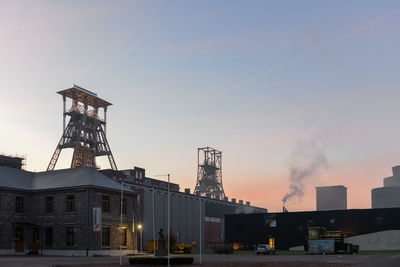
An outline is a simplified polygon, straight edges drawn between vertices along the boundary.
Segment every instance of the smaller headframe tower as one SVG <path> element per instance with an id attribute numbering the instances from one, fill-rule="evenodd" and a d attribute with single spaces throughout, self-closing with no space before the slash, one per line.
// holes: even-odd
<path id="1" fill-rule="evenodd" d="M 196 188 L 195 186 L 194 193 L 203 196 L 209 196 L 216 199 L 224 199 L 225 195 L 222 183 L 222 152 L 212 148 L 208 147 L 198 148 L 198 166 Z"/>
<path id="2" fill-rule="evenodd" d="M 48 166 L 47 171 L 51 171 L 54 169 L 62 149 L 69 148 L 73 148 L 74 150 L 71 164 L 71 168 L 84 167 L 90 167 L 97 168 L 95 157 L 102 156 L 108 156 L 109 161 L 112 169 L 117 170 L 115 162 L 106 137 L 106 121 L 107 107 L 112 104 L 100 98 L 94 93 L 81 87 L 75 85 L 71 88 L 57 92 L 63 97 L 63 133 L 55 151 Z M 66 111 L 66 102 L 67 98 L 72 99 L 72 105 L 70 109 Z M 104 108 L 104 119 L 99 118 L 99 109 Z M 66 116 L 71 118 L 66 126 Z"/>

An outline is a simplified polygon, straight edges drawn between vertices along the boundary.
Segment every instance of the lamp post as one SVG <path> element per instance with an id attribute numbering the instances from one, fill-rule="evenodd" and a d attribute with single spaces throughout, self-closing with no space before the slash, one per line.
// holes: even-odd
<path id="1" fill-rule="evenodd" d="M 152 191 L 152 213 L 153 235 L 153 248 L 154 256 L 156 256 L 156 248 L 155 231 L 155 195 L 154 186 L 153 184 Z"/>
<path id="2" fill-rule="evenodd" d="M 170 233 L 171 235 L 170 226 L 170 174 L 168 174 L 168 266 L 170 266 Z"/>
<path id="3" fill-rule="evenodd" d="M 140 230 L 140 252 L 142 255 L 142 250 L 143 246 L 142 248 L 143 238 L 143 234 L 142 236 L 143 229 L 141 224 L 139 224 L 138 227 Z"/>
<path id="4" fill-rule="evenodd" d="M 170 174 L 165 174 L 167 175 L 154 175 L 157 176 L 168 176 L 168 209 L 167 214 L 168 212 L 168 257 L 167 255 L 168 261 L 168 266 L 170 266 L 170 233 L 171 235 L 170 226 Z"/>
<path id="5" fill-rule="evenodd" d="M 202 216 L 201 209 L 201 194 L 199 191 L 199 261 L 201 265 L 202 263 L 202 229 L 202 225 L 201 214 Z"/>
<path id="6" fill-rule="evenodd" d="M 120 265 L 122 265 L 122 231 L 123 231 L 122 227 L 123 219 L 122 221 L 123 204 L 123 180 L 121 180 L 121 195 L 120 212 Z"/>

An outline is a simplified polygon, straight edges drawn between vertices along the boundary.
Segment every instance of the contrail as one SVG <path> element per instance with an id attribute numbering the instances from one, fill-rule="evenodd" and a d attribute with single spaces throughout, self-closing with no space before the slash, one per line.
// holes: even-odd
<path id="1" fill-rule="evenodd" d="M 94 73 L 98 75 L 103 71 L 98 67 L 106 67 L 111 65 L 115 63 L 119 59 L 126 56 L 134 51 L 138 47 L 143 44 L 146 39 L 156 32 L 156 30 L 162 26 L 167 24 L 171 18 L 165 15 L 166 12 L 172 13 L 174 11 L 184 3 L 184 0 L 180 0 L 173 5 L 169 5 L 168 10 L 164 10 L 164 14 L 160 14 L 157 20 L 154 20 L 143 33 L 126 45 L 124 49 L 113 49 L 109 54 L 116 52 L 112 59 L 107 61 L 102 58 L 95 64 L 91 63 L 90 65 L 86 67 L 86 71 L 81 75 L 81 78 L 85 78 L 90 74 Z M 162 12 L 162 10 L 159 11 Z"/>
<path id="2" fill-rule="evenodd" d="M 121 57 L 124 56 L 130 53 L 136 48 L 141 45 L 144 41 L 146 39 L 150 36 L 161 26 L 167 24 L 170 19 L 171 18 L 166 17 L 162 17 L 156 22 L 152 24 L 154 25 L 150 25 L 150 27 L 141 37 L 141 39 L 138 39 L 131 43 L 123 52 L 117 56 Z M 184 0 L 182 0 L 171 6 L 170 7 L 169 11 L 170 13 L 175 10 L 184 3 Z"/>
<path id="3" fill-rule="evenodd" d="M 206 102 L 210 102 L 218 98 L 231 92 L 239 90 L 249 84 L 277 71 L 278 71 L 303 59 L 321 50 L 331 46 L 344 40 L 351 38 L 351 37 L 369 29 L 386 21 L 400 14 L 400 8 L 399 10 L 384 16 L 378 19 L 376 19 L 361 27 L 353 31 L 344 34 L 326 43 L 312 49 L 302 54 L 300 54 L 291 59 L 284 62 L 276 66 L 269 70 L 262 72 L 248 80 L 236 86 L 223 91 L 207 99 Z"/>

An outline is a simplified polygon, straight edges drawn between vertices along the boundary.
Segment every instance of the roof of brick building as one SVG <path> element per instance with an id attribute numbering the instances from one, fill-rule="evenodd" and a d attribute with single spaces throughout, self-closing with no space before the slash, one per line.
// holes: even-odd
<path id="1" fill-rule="evenodd" d="M 7 167 L 0 166 L 0 187 L 28 190 L 43 190 L 61 188 L 93 186 L 117 190 L 121 190 L 121 184 L 95 170 L 95 169 L 88 167 L 75 168 L 51 171 L 41 172 L 36 173 Z M 124 185 L 124 191 L 132 192 L 133 191 Z"/>

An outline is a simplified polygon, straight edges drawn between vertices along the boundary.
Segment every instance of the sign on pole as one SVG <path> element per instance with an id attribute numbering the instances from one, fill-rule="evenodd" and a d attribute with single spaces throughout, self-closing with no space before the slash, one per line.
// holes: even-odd
<path id="1" fill-rule="evenodd" d="M 97 232 L 101 231 L 102 227 L 102 209 L 100 208 L 93 208 L 93 231 Z"/>

